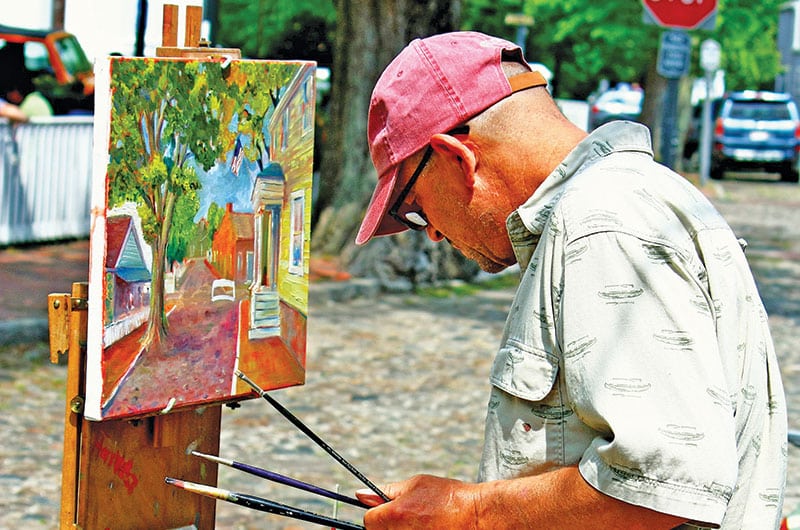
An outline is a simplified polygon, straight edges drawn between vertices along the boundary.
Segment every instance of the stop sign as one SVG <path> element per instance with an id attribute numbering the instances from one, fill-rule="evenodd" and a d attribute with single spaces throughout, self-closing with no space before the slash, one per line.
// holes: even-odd
<path id="1" fill-rule="evenodd" d="M 717 0 L 642 0 L 644 7 L 658 25 L 669 28 L 692 29 L 696 28 L 714 14 L 717 6 Z"/>

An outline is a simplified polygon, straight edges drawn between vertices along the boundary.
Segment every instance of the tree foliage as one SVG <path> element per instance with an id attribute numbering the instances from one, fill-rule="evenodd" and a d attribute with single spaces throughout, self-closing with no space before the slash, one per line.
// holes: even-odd
<path id="1" fill-rule="evenodd" d="M 588 0 L 562 0 L 558 2 L 547 0 L 464 0 L 464 28 L 483 30 L 515 41 L 515 28 L 504 24 L 505 13 L 520 12 L 535 17 L 526 42 L 526 54 L 529 61 L 542 63 L 554 72 L 556 97 L 584 99 L 595 89 L 600 79 L 605 78 L 613 82 L 644 82 L 648 69 L 656 60 L 660 36 L 664 28 L 643 23 L 643 6 L 640 1 L 614 0 L 595 2 Z M 778 12 L 783 0 L 721 0 L 718 5 L 716 26 L 713 31 L 697 30 L 690 31 L 693 43 L 693 75 L 701 75 L 698 64 L 699 44 L 703 39 L 712 38 L 720 42 L 723 52 L 722 64 L 730 89 L 770 88 L 780 68 L 776 42 Z"/>
<path id="2" fill-rule="evenodd" d="M 331 25 L 335 19 L 335 10 L 332 0 L 297 0 L 290 2 L 283 0 L 218 0 L 219 14 L 219 28 L 217 41 L 227 47 L 240 48 L 244 56 L 255 58 L 289 58 L 299 60 L 315 60 L 324 64 L 319 59 L 327 54 L 330 58 Z M 299 54 L 292 57 L 281 53 L 282 49 L 290 41 L 305 44 L 305 49 L 300 45 L 293 46 L 292 50 Z"/>
<path id="3" fill-rule="evenodd" d="M 711 32 L 698 31 L 699 38 L 713 38 L 719 42 L 722 50 L 721 67 L 726 72 L 726 83 L 729 90 L 758 89 L 773 89 L 775 77 L 781 72 L 780 57 L 776 44 L 777 38 L 778 14 L 785 0 L 762 0 L 755 2 L 748 0 L 725 0 L 720 2 L 716 28 Z M 695 57 L 699 53 L 696 46 Z M 694 70 L 699 75 L 700 71 Z"/>

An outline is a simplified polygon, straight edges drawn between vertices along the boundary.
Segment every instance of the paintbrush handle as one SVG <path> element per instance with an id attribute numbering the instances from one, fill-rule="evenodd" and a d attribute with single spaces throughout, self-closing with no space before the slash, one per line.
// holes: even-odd
<path id="1" fill-rule="evenodd" d="M 363 508 L 368 510 L 369 506 L 354 498 L 344 495 L 277 473 L 244 463 L 233 461 L 231 467 L 251 474 L 259 477 L 315 494 Z"/>
<path id="2" fill-rule="evenodd" d="M 390 499 L 385 494 L 366 477 L 300 420 L 284 407 L 276 400 L 270 396 L 253 381 L 240 371 L 237 370 L 236 375 L 240 378 L 252 388 L 275 409 L 319 446 L 357 478 L 385 501 L 389 503 Z"/>
<path id="3" fill-rule="evenodd" d="M 267 512 L 291 518 L 305 521 L 342 530 L 365 530 L 363 526 L 303 510 L 262 498 L 250 495 L 234 492 L 211 486 L 186 481 L 165 476 L 165 483 L 193 493 L 214 498 L 260 511 Z"/>
<path id="4" fill-rule="evenodd" d="M 233 492 L 231 502 L 246 507 L 257 510 L 284 516 L 326 526 L 333 528 L 347 530 L 366 530 L 363 526 L 307 511 L 301 510 L 279 503 L 258 497 Z"/>
<path id="5" fill-rule="evenodd" d="M 313 493 L 363 508 L 368 509 L 369 506 L 354 498 L 343 495 L 290 477 L 248 464 L 203 453 L 196 451 L 192 451 L 192 455 L 223 465 L 269 480 L 292 487 Z"/>

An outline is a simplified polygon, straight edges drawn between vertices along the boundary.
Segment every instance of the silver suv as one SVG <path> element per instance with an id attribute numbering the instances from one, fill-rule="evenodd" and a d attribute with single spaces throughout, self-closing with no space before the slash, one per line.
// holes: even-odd
<path id="1" fill-rule="evenodd" d="M 746 169 L 759 169 L 769 172 L 779 172 L 782 181 L 798 182 L 798 153 L 800 149 L 800 117 L 796 104 L 789 94 L 764 91 L 743 91 L 729 94 L 723 102 L 715 124 L 713 140 L 710 176 L 715 179 L 723 178 L 725 170 Z"/>

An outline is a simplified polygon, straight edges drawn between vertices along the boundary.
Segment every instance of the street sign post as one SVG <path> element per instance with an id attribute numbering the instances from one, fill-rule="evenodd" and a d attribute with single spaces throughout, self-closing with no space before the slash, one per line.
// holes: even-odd
<path id="1" fill-rule="evenodd" d="M 711 146 L 711 130 L 712 126 L 711 105 L 712 88 L 713 78 L 720 65 L 721 55 L 721 48 L 719 43 L 712 39 L 706 39 L 701 43 L 700 58 L 700 65 L 704 71 L 706 91 L 703 107 L 701 132 L 700 155 L 700 185 L 704 187 L 710 174 Z"/>
<path id="2" fill-rule="evenodd" d="M 678 143 L 677 132 L 677 115 L 679 84 L 680 78 L 688 73 L 690 64 L 691 48 L 691 39 L 685 31 L 673 29 L 663 32 L 658 56 L 657 69 L 658 73 L 667 79 L 667 88 L 664 98 L 664 110 L 662 116 L 661 158 L 662 163 L 674 169 Z"/>
<path id="3" fill-rule="evenodd" d="M 505 16 L 504 21 L 506 25 L 514 26 L 517 28 L 516 33 L 516 43 L 524 52 L 526 48 L 525 43 L 529 32 L 528 28 L 534 25 L 534 19 L 532 16 L 521 13 L 510 13 Z"/>
<path id="4" fill-rule="evenodd" d="M 657 70 L 659 74 L 668 79 L 677 79 L 689 73 L 691 50 L 691 40 L 687 33 L 677 30 L 670 30 L 662 33 L 657 65 Z"/>
<path id="5" fill-rule="evenodd" d="M 644 8 L 644 22 L 656 24 L 662 27 L 687 30 L 696 29 L 714 29 L 717 0 L 642 0 Z"/>

